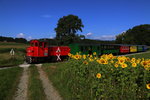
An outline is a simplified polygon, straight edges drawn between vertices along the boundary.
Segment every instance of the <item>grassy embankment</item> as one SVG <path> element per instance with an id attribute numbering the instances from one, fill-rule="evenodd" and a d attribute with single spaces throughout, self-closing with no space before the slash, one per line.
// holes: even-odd
<path id="1" fill-rule="evenodd" d="M 14 68 L 4 69 L 0 70 L 0 100 L 12 100 L 13 97 L 15 92 L 17 89 L 17 84 L 18 86 L 20 75 L 21 77 L 22 68 L 18 67 Z"/>
<path id="2" fill-rule="evenodd" d="M 28 45 L 27 44 L 17 43 L 10 43 L 0 42 L 0 66 L 9 66 L 21 64 L 23 63 L 25 54 L 25 50 Z M 10 56 L 10 50 L 13 48 L 15 52 L 15 56 L 13 57 Z"/>
<path id="3" fill-rule="evenodd" d="M 150 72 L 144 69 L 146 68 L 139 63 L 137 58 L 134 62 L 134 58 L 129 60 L 124 62 L 124 57 L 119 59 L 114 59 L 112 63 L 110 59 L 109 59 L 107 64 L 100 64 L 96 62 L 98 61 L 87 61 L 90 59 L 82 60 L 70 60 L 67 62 L 44 64 L 42 68 L 44 69 L 44 70 L 48 75 L 54 86 L 57 88 L 64 100 L 75 99 L 91 100 L 95 99 L 116 99 L 114 100 L 120 99 L 124 100 L 131 99 L 148 99 L 150 96 L 150 90 L 147 84 L 149 84 L 150 82 Z M 143 54 L 134 55 L 131 57 L 149 59 L 150 57 L 150 53 L 147 53 Z M 122 65 L 118 63 L 118 67 L 114 65 L 119 60 L 121 64 L 121 60 L 123 60 L 123 61 Z"/>
<path id="4" fill-rule="evenodd" d="M 29 100 L 46 100 L 44 90 L 42 86 L 42 83 L 39 77 L 39 74 L 36 66 L 33 65 L 29 67 L 30 72 L 28 73 L 30 73 L 29 80 L 28 92 L 28 96 Z"/>

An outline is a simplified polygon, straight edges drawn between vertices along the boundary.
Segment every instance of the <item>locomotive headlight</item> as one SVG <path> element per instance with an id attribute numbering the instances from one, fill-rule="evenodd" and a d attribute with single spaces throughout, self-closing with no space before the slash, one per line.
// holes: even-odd
<path id="1" fill-rule="evenodd" d="M 27 52 L 32 52 L 32 50 L 27 50 Z"/>
<path id="2" fill-rule="evenodd" d="M 45 56 L 49 55 L 48 54 L 48 50 L 45 50 L 44 55 Z"/>

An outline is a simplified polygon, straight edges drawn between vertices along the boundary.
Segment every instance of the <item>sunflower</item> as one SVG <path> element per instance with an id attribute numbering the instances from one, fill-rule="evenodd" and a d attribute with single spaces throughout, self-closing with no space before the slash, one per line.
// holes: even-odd
<path id="1" fill-rule="evenodd" d="M 86 55 L 83 55 L 83 59 L 86 59 Z"/>
<path id="2" fill-rule="evenodd" d="M 141 64 L 143 66 L 147 65 L 148 64 L 147 61 L 142 61 Z"/>
<path id="3" fill-rule="evenodd" d="M 131 62 L 135 62 L 136 60 L 137 59 L 133 58 L 132 57 Z"/>
<path id="4" fill-rule="evenodd" d="M 96 55 L 96 52 L 94 52 L 93 55 Z"/>
<path id="5" fill-rule="evenodd" d="M 132 63 L 132 67 L 136 67 L 138 65 L 136 63 Z"/>
<path id="6" fill-rule="evenodd" d="M 71 57 L 73 55 L 70 53 L 68 53 L 68 56 Z"/>
<path id="7" fill-rule="evenodd" d="M 113 65 L 117 68 L 119 65 L 117 64 Z"/>
<path id="8" fill-rule="evenodd" d="M 83 64 L 88 65 L 88 62 L 87 61 L 83 61 Z"/>
<path id="9" fill-rule="evenodd" d="M 147 89 L 150 89 L 150 83 L 148 84 L 146 84 Z"/>
<path id="10" fill-rule="evenodd" d="M 89 61 L 92 62 L 95 60 L 91 58 L 90 59 L 89 57 Z"/>
<path id="11" fill-rule="evenodd" d="M 101 78 L 102 75 L 99 73 L 97 73 L 96 77 L 99 78 Z"/>
<path id="12" fill-rule="evenodd" d="M 109 62 L 113 64 L 115 62 L 112 60 Z"/>
<path id="13" fill-rule="evenodd" d="M 126 65 L 125 63 L 121 65 L 122 68 L 126 68 L 127 67 L 127 63 Z"/>
<path id="14" fill-rule="evenodd" d="M 100 59 L 99 62 L 101 64 L 108 64 L 108 61 L 105 59 Z"/>
<path id="15" fill-rule="evenodd" d="M 119 59 L 118 60 L 119 64 L 123 64 L 125 61 L 125 59 L 121 58 Z"/>
<path id="16" fill-rule="evenodd" d="M 146 65 L 144 66 L 145 70 L 150 70 L 150 65 Z"/>

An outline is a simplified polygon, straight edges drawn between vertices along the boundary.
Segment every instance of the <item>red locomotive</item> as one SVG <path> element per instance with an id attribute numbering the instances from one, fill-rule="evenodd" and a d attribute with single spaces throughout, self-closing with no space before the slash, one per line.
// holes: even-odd
<path id="1" fill-rule="evenodd" d="M 68 53 L 70 53 L 70 48 L 67 46 L 52 46 L 48 47 L 46 42 L 41 42 L 37 40 L 34 40 L 30 41 L 31 46 L 26 49 L 26 62 L 29 63 L 35 63 L 47 60 L 56 61 L 60 61 L 68 57 Z"/>

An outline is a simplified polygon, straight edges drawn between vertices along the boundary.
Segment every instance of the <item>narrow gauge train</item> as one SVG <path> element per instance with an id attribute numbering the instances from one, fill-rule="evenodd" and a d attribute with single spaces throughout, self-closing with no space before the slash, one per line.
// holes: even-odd
<path id="1" fill-rule="evenodd" d="M 75 54 L 78 52 L 81 52 L 81 54 L 92 54 L 93 52 L 97 52 L 95 53 L 99 56 L 103 54 L 110 54 L 110 53 L 118 55 L 119 54 L 125 54 L 130 53 L 143 52 L 147 50 L 147 46 L 145 45 L 132 45 L 116 44 L 85 44 L 87 45 L 83 44 L 70 44 L 69 46 L 71 50 L 70 53 Z"/>
<path id="2" fill-rule="evenodd" d="M 110 53 L 118 55 L 119 54 L 125 54 L 130 53 L 143 52 L 147 50 L 147 46 L 145 45 L 132 45 L 114 44 L 71 44 L 68 46 L 52 46 L 48 47 L 46 42 L 41 42 L 37 40 L 33 40 L 30 42 L 31 46 L 26 49 L 26 62 L 29 63 L 37 63 L 49 59 L 47 60 L 54 61 L 60 61 L 67 58 L 68 57 L 68 53 L 75 54 L 81 52 L 81 54 L 93 54 L 95 51 L 98 56 L 99 56 L 103 54 L 110 54 Z"/>
<path id="3" fill-rule="evenodd" d="M 41 62 L 46 60 L 55 61 L 60 61 L 67 58 L 68 57 L 68 53 L 70 53 L 70 48 L 67 46 L 52 46 L 48 47 L 46 42 L 41 42 L 37 40 L 33 40 L 31 41 L 30 42 L 31 46 L 27 47 L 26 50 L 26 62 L 29 63 L 36 63 Z"/>

